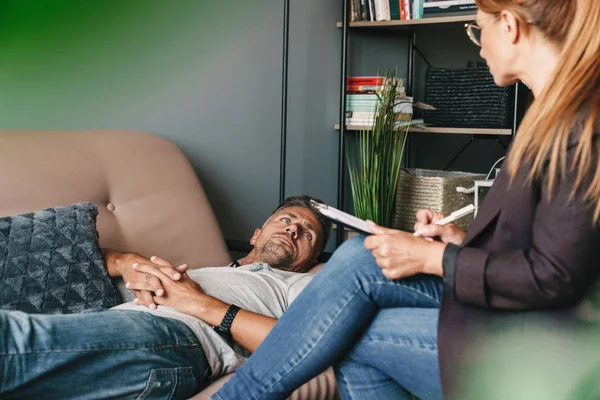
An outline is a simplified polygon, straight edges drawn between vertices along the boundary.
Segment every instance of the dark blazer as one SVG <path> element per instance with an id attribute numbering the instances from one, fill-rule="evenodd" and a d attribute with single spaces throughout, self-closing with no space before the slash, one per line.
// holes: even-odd
<path id="1" fill-rule="evenodd" d="M 583 202 L 583 193 L 578 193 L 573 200 L 568 201 L 575 179 L 575 172 L 568 172 L 559 182 L 548 201 L 546 185 L 539 182 L 525 183 L 529 168 L 524 163 L 510 186 L 507 168 L 503 168 L 487 195 L 483 205 L 470 227 L 460 248 L 449 246 L 444 256 L 444 292 L 439 321 L 438 344 L 441 376 L 445 399 L 455 399 L 460 391 L 458 385 L 473 356 L 473 340 L 508 327 L 524 331 L 527 324 L 538 320 L 542 316 L 567 321 L 573 317 L 574 309 L 600 271 L 600 228 L 592 223 L 594 207 Z M 568 149 L 569 166 L 575 152 L 576 136 L 572 136 Z"/>

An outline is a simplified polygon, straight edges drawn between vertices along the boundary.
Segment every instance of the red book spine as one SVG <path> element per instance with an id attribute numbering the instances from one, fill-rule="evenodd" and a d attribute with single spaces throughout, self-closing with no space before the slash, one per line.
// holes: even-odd
<path id="1" fill-rule="evenodd" d="M 381 85 L 347 85 L 346 90 L 349 91 L 361 91 L 368 90 L 372 91 L 383 90 L 385 86 Z"/>
<path id="2" fill-rule="evenodd" d="M 347 78 L 347 85 L 350 86 L 379 86 L 383 85 L 383 77 L 353 77 L 351 78 Z"/>

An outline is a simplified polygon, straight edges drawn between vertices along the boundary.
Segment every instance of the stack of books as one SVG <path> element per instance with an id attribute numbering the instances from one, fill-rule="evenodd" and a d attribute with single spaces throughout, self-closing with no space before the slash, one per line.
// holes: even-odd
<path id="1" fill-rule="evenodd" d="M 422 16 L 424 18 L 439 17 L 445 17 L 463 15 L 473 14 L 477 12 L 477 7 L 474 0 L 427 0 L 423 3 Z"/>
<path id="2" fill-rule="evenodd" d="M 350 8 L 350 18 L 351 22 L 358 21 L 374 21 L 407 20 L 434 17 L 440 17 L 471 14 L 476 13 L 477 8 L 474 0 L 348 0 Z"/>
<path id="3" fill-rule="evenodd" d="M 384 88 L 384 77 L 379 77 L 365 76 L 363 77 L 353 77 L 347 78 L 346 91 L 346 125 L 361 126 L 373 126 L 379 108 L 380 96 Z M 399 87 L 398 94 L 404 98 L 396 107 L 397 117 L 399 122 L 409 120 L 412 114 L 412 97 L 405 97 L 405 91 L 404 87 Z"/>

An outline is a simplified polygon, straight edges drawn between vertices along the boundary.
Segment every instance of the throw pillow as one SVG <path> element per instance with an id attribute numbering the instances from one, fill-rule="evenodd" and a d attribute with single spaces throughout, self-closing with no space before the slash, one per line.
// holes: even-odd
<path id="1" fill-rule="evenodd" d="M 24 311 L 30 313 L 76 313 L 88 308 L 108 308 L 117 305 L 117 297 L 106 269 L 96 229 L 97 206 L 92 203 L 80 203 L 66 207 L 50 208 L 42 211 L 9 217 L 0 218 L 0 308 Z"/>

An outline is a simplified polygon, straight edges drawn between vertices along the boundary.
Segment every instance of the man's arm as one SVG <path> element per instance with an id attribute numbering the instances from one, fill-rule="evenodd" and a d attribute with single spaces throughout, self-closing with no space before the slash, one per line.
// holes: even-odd
<path id="1" fill-rule="evenodd" d="M 153 265 L 147 264 L 139 264 L 134 269 L 140 272 L 153 275 L 160 280 L 165 291 L 164 295 L 160 297 L 155 296 L 153 299 L 156 304 L 168 306 L 186 314 L 193 316 L 212 326 L 218 326 L 223 319 L 230 305 L 203 292 L 199 284 L 191 279 L 187 274 L 183 274 L 179 281 L 174 281 Z M 240 345 L 253 353 L 270 331 L 277 321 L 277 319 L 269 317 L 246 310 L 239 310 L 231 326 L 231 333 L 234 340 Z M 143 282 L 132 282 L 128 288 L 138 290 L 150 290 L 149 285 Z M 155 259 L 156 264 L 161 262 Z"/>
<path id="2" fill-rule="evenodd" d="M 233 339 L 240 345 L 251 352 L 254 352 L 266 337 L 277 321 L 277 319 L 241 309 L 236 315 L 232 323 L 230 330 Z M 189 314 L 202 320 L 212 326 L 218 326 L 223 319 L 230 305 L 205 294 L 198 299 L 197 306 L 193 308 Z"/>
<path id="3" fill-rule="evenodd" d="M 123 256 L 127 254 L 112 249 L 104 248 L 102 250 L 104 257 L 104 259 L 109 276 L 113 278 L 121 277 L 122 275 L 121 269 Z"/>

